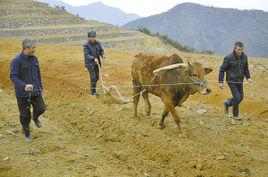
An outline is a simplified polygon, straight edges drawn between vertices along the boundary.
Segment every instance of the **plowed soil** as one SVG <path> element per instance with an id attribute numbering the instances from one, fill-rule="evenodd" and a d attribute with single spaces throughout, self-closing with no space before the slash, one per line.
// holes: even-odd
<path id="1" fill-rule="evenodd" d="M 267 93 L 268 81 L 268 59 L 260 59 L 250 58 L 250 70 L 255 83 L 252 87 L 245 83 L 245 98 L 241 105 L 241 111 L 242 121 L 234 121 L 224 116 L 222 102 L 231 95 L 226 85 L 224 91 L 217 88 L 217 74 L 223 57 L 194 54 L 177 53 L 187 61 L 205 61 L 205 65 L 215 69 L 207 78 L 213 91 L 210 95 L 204 96 L 196 94 L 186 101 L 181 108 L 176 108 L 180 116 L 183 135 L 179 135 L 172 117 L 168 116 L 165 123 L 166 127 L 162 130 L 157 129 L 157 122 L 160 117 L 163 105 L 160 99 L 151 95 L 152 113 L 150 117 L 146 116 L 144 101 L 140 102 L 138 120 L 132 117 L 133 113 L 132 104 L 120 104 L 119 98 L 114 92 L 110 95 L 103 95 L 100 86 L 98 90 L 100 94 L 97 98 L 89 96 L 89 89 L 88 73 L 84 66 L 82 48 L 78 46 L 52 45 L 38 44 L 36 54 L 39 58 L 44 86 L 44 98 L 47 105 L 47 112 L 40 118 L 44 125 L 40 130 L 31 124 L 33 140 L 31 143 L 26 143 L 22 134 L 18 111 L 12 85 L 9 79 L 9 64 L 11 60 L 21 49 L 18 41 L 6 41 L 0 40 L 0 172 L 0 176 L 56 176 L 133 177 L 233 177 L 247 176 L 264 177 L 268 176 L 268 139 L 267 135 L 268 121 L 268 98 Z M 103 74 L 106 87 L 116 85 L 124 97 L 130 97 L 132 92 L 131 86 L 130 65 L 136 53 L 127 52 L 118 50 L 107 50 L 107 60 L 103 62 Z M 201 115 L 196 112 L 201 109 L 208 111 Z"/>

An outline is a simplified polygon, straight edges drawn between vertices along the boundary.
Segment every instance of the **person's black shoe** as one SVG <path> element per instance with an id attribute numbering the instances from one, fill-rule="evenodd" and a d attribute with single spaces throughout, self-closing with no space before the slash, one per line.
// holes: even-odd
<path id="1" fill-rule="evenodd" d="M 40 120 L 36 119 L 35 118 L 34 122 L 36 126 L 36 127 L 41 128 L 42 126 L 42 122 Z"/>
<path id="2" fill-rule="evenodd" d="M 227 100 L 225 100 L 224 103 L 224 110 L 225 114 L 229 114 L 229 104 L 228 106 L 229 101 Z"/>

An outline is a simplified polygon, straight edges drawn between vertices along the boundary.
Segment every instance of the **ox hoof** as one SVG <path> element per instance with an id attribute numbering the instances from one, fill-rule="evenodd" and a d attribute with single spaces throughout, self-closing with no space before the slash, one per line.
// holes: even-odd
<path id="1" fill-rule="evenodd" d="M 133 115 L 129 117 L 132 119 L 136 119 L 137 117 L 137 115 Z"/>
<path id="2" fill-rule="evenodd" d="M 134 115 L 129 118 L 134 119 L 140 120 L 138 119 L 141 119 L 137 116 Z"/>
<path id="3" fill-rule="evenodd" d="M 162 130 L 163 129 L 165 128 L 165 125 L 158 125 L 158 129 Z"/>
<path id="4" fill-rule="evenodd" d="M 178 134 L 179 139 L 180 138 L 184 138 L 182 139 L 187 138 L 185 134 L 182 133 Z"/>
<path id="5" fill-rule="evenodd" d="M 146 116 L 150 117 L 151 116 L 151 112 L 150 111 L 146 111 Z"/>

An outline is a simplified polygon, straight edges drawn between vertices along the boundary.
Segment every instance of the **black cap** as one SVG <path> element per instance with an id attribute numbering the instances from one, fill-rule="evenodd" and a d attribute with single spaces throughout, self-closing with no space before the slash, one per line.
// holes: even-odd
<path id="1" fill-rule="evenodd" d="M 234 48 L 240 47 L 238 48 L 243 48 L 244 46 L 242 42 L 239 41 L 234 44 Z"/>
<path id="2" fill-rule="evenodd" d="M 88 37 L 96 37 L 97 35 L 95 31 L 91 31 L 88 33 Z"/>

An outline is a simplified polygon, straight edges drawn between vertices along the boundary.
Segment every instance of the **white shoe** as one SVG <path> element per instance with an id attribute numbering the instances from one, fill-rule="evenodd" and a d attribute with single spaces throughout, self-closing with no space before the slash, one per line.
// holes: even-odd
<path id="1" fill-rule="evenodd" d="M 233 119 L 236 120 L 241 120 L 243 119 L 238 116 L 236 117 L 237 116 L 233 116 Z"/>
<path id="2" fill-rule="evenodd" d="M 27 142 L 31 142 L 32 140 L 32 138 L 30 134 L 28 137 L 27 135 L 25 139 L 26 141 Z"/>

